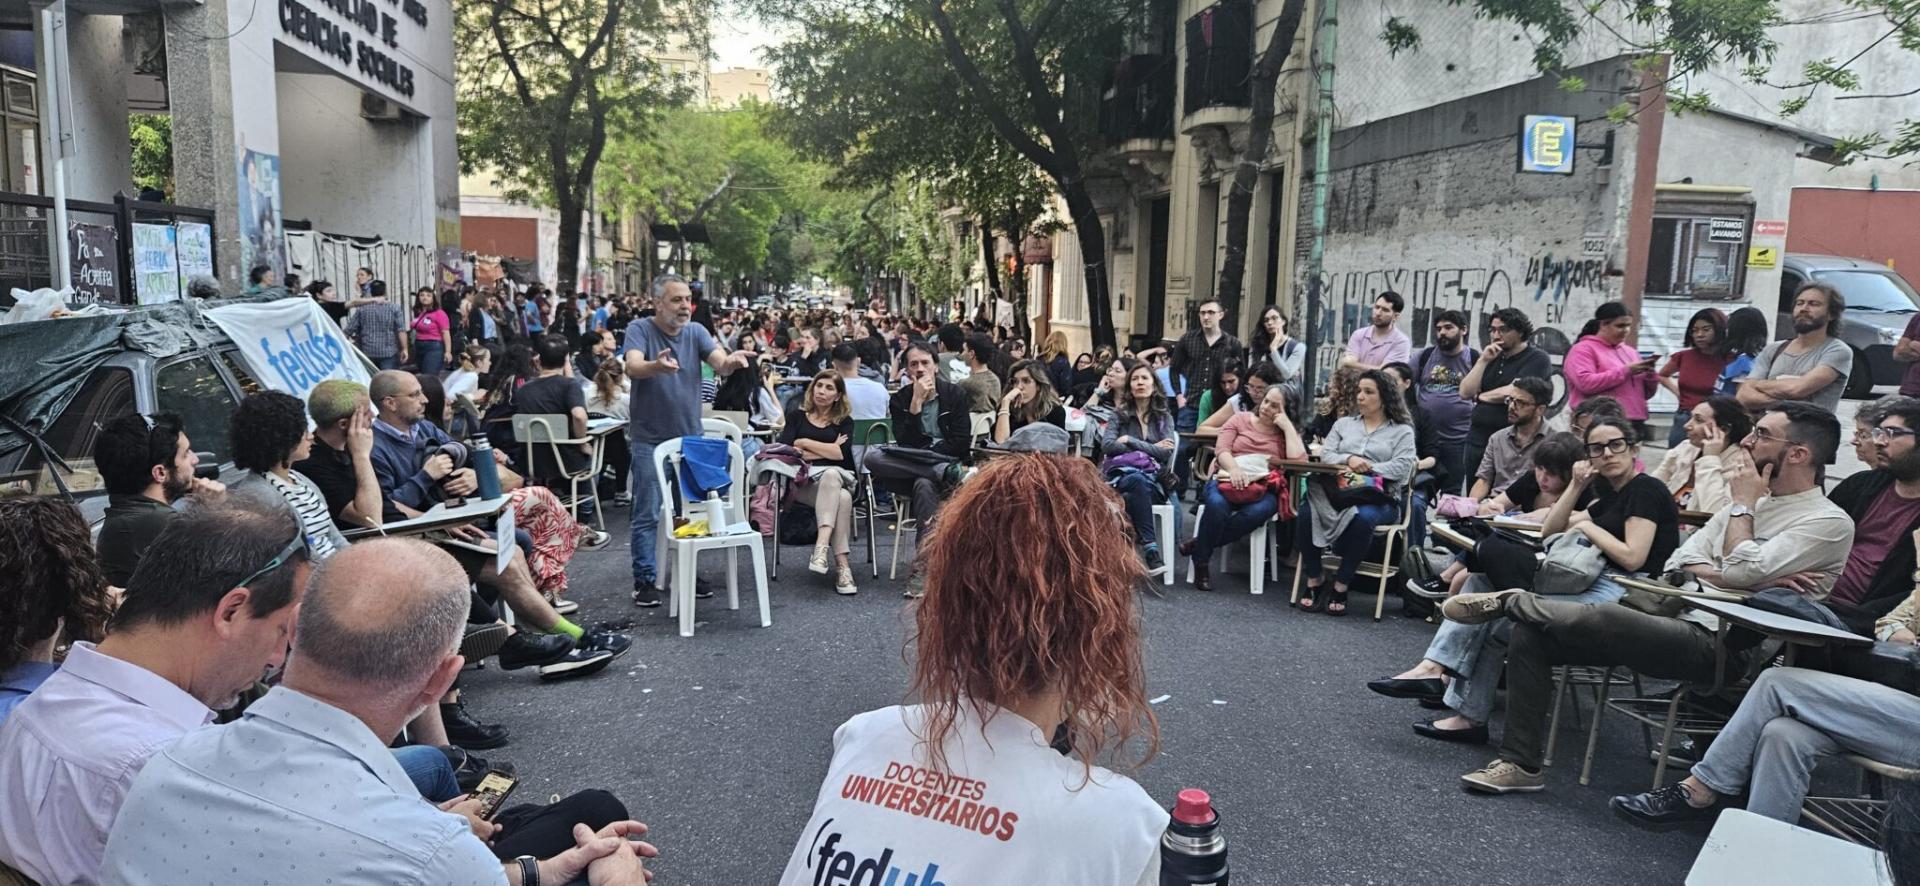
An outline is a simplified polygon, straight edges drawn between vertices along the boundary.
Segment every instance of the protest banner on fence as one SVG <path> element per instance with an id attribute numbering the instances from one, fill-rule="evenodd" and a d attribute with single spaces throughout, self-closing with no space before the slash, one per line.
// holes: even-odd
<path id="1" fill-rule="evenodd" d="M 114 226 L 69 222 L 71 260 L 70 277 L 73 294 L 71 301 L 77 305 L 106 304 L 120 304 L 122 300 L 118 265 L 118 233 Z"/>
<path id="2" fill-rule="evenodd" d="M 197 277 L 214 277 L 211 226 L 203 223 L 181 221 L 176 223 L 176 240 L 179 270 L 182 291 L 186 291 L 188 282 Z"/>
<path id="3" fill-rule="evenodd" d="M 369 363 L 346 339 L 340 329 L 310 297 L 291 297 L 269 302 L 227 305 L 204 312 L 238 347 L 238 353 L 251 373 L 263 384 L 305 400 L 315 385 L 327 379 L 346 379 L 366 384 L 370 382 Z"/>
<path id="4" fill-rule="evenodd" d="M 171 225 L 134 223 L 132 227 L 134 277 L 139 304 L 146 305 L 180 300 L 182 293 L 174 229 Z"/>

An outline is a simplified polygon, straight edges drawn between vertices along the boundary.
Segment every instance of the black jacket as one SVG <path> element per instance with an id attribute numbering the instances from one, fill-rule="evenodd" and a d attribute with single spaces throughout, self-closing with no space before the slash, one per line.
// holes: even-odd
<path id="1" fill-rule="evenodd" d="M 890 415 L 895 439 L 899 444 L 915 448 L 933 450 L 961 460 L 969 459 L 971 452 L 971 423 L 965 391 L 957 385 L 935 378 L 939 414 L 938 425 L 942 439 L 936 446 L 922 428 L 919 415 L 909 412 L 912 400 L 911 385 L 904 385 L 890 398 Z"/>
<path id="2" fill-rule="evenodd" d="M 1857 631 L 1870 634 L 1875 619 L 1888 613 L 1913 591 L 1912 575 L 1916 562 L 1914 546 L 1907 541 L 1914 530 L 1920 530 L 1920 518 L 1914 524 L 1906 527 L 1896 544 L 1892 545 L 1876 571 L 1859 603 L 1852 606 L 1830 602 L 1829 606 Z M 1864 521 L 1876 497 L 1895 482 L 1893 475 L 1884 468 L 1855 473 L 1843 481 L 1829 495 L 1829 500 L 1844 510 L 1858 525 Z"/>

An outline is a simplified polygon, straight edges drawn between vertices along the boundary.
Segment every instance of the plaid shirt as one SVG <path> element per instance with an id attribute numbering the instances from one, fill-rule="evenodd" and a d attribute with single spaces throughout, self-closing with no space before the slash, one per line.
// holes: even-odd
<path id="1" fill-rule="evenodd" d="M 397 355 L 405 332 L 405 319 L 399 307 L 390 303 L 365 306 L 354 311 L 343 330 L 357 344 L 361 351 L 371 358 L 387 358 Z"/>
<path id="2" fill-rule="evenodd" d="M 1196 328 L 1188 332 L 1177 342 L 1170 355 L 1171 374 L 1186 381 L 1184 391 L 1191 397 L 1198 397 L 1200 393 L 1210 390 L 1219 372 L 1230 362 L 1244 362 L 1246 353 L 1244 345 L 1234 336 L 1223 331 L 1211 346 L 1207 343 L 1204 331 Z"/>

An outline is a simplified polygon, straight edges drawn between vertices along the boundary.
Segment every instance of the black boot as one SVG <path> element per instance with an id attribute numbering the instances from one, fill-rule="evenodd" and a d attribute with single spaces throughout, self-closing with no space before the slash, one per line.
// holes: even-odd
<path id="1" fill-rule="evenodd" d="M 449 743 L 468 750 L 487 750 L 505 746 L 509 741 L 508 732 L 504 727 L 496 724 L 484 724 L 473 717 L 461 702 L 440 703 L 440 712 Z"/>

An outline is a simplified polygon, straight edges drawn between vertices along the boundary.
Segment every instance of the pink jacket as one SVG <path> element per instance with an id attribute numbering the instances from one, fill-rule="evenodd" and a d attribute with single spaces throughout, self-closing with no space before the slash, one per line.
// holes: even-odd
<path id="1" fill-rule="evenodd" d="M 1629 367 L 1642 358 L 1634 348 L 1624 343 L 1611 347 L 1595 334 L 1581 338 L 1569 351 L 1563 362 L 1563 373 L 1570 393 L 1569 406 L 1576 407 L 1587 398 L 1609 396 L 1618 400 L 1627 418 L 1634 420 L 1646 420 L 1649 414 L 1647 399 L 1658 378 L 1651 372 L 1634 374 Z"/>

